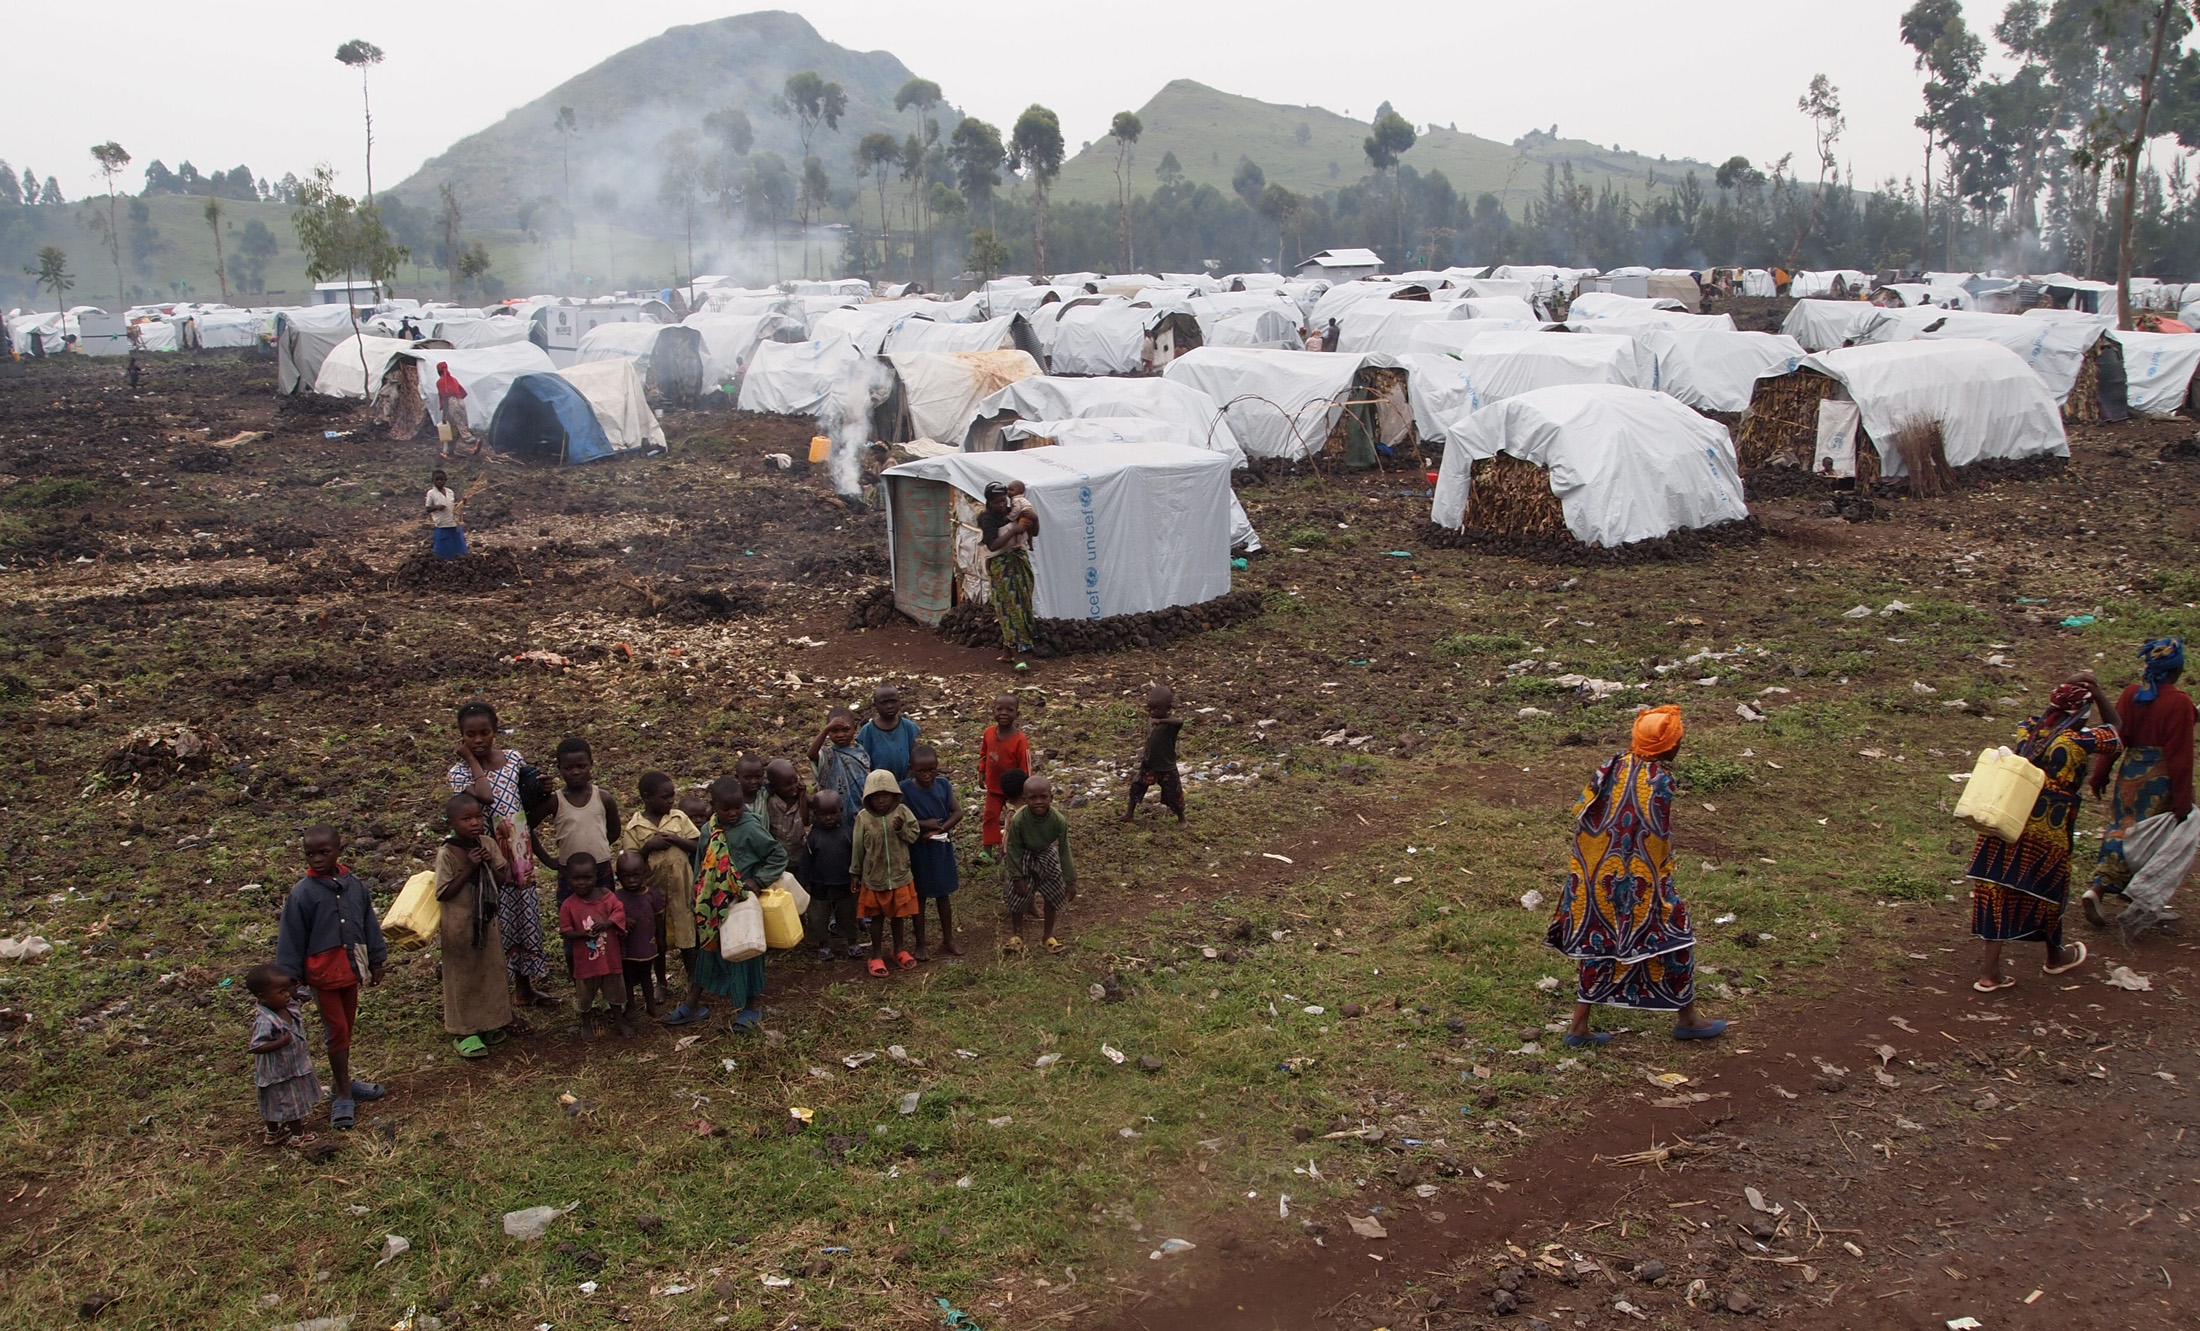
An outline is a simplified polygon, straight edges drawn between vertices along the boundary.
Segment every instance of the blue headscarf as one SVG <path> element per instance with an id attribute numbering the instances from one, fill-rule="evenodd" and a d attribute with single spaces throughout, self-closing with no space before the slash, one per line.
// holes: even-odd
<path id="1" fill-rule="evenodd" d="M 2134 696 L 2136 702 L 2147 703 L 2156 700 L 2161 685 L 2171 676 L 2181 671 L 2185 662 L 2183 641 L 2179 639 L 2167 638 L 2148 642 L 2140 651 L 2145 680 Z"/>

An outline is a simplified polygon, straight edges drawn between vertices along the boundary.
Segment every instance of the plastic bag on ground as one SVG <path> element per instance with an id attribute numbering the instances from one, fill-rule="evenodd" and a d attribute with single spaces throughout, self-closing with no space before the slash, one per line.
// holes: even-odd
<path id="1" fill-rule="evenodd" d="M 525 1241 L 542 1238 L 552 1222 L 576 1209 L 580 1203 L 576 1200 L 563 1207 L 538 1206 L 505 1213 L 502 1218 L 504 1232 L 509 1237 Z"/>

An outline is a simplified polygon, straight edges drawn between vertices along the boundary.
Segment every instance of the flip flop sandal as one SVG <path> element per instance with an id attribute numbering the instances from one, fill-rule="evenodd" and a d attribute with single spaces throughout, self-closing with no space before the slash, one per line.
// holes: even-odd
<path id="1" fill-rule="evenodd" d="M 1048 937 L 1044 941 L 1045 950 L 1050 954 L 1060 954 L 1066 951 L 1066 945 L 1053 937 Z"/>
<path id="2" fill-rule="evenodd" d="M 352 1099 L 332 1100 L 330 1110 L 330 1127 L 337 1129 L 349 1129 L 355 1126 L 356 1116 L 356 1105 Z"/>
<path id="3" fill-rule="evenodd" d="M 905 950 L 896 954 L 895 960 L 897 965 L 903 970 L 912 969 L 918 964 L 916 958 L 909 952 Z"/>
<path id="4" fill-rule="evenodd" d="M 1977 992 L 1990 994 L 2016 986 L 2017 981 L 2011 977 L 2002 979 L 1999 983 L 1990 984 L 1982 979 L 1974 981 L 1971 987 Z"/>
<path id="5" fill-rule="evenodd" d="M 2082 966 L 2088 958 L 2088 950 L 2086 944 L 2081 941 L 2074 944 L 2077 950 L 2076 958 L 2065 964 L 2058 966 L 2043 966 L 2043 972 L 2050 976 L 2063 974 Z"/>
<path id="6" fill-rule="evenodd" d="M 533 1036 L 538 1032 L 536 1027 L 522 1019 L 516 1017 L 501 1030 L 501 1034 L 522 1038 L 528 1038 Z"/>
<path id="7" fill-rule="evenodd" d="M 1003 953 L 1017 954 L 1024 951 L 1025 946 L 1021 937 L 1017 935 L 1011 935 L 1002 945 Z"/>
<path id="8" fill-rule="evenodd" d="M 1699 1027 L 1674 1027 L 1673 1036 L 1676 1040 L 1707 1040 L 1717 1038 L 1727 1030 L 1728 1022 L 1719 1018 Z"/>
<path id="9" fill-rule="evenodd" d="M 268 1147 L 279 1148 L 287 1144 L 290 1139 L 291 1133 L 263 1129 L 261 1144 Z"/>
<path id="10" fill-rule="evenodd" d="M 889 973 L 887 964 L 882 958 L 871 958 L 867 964 L 867 970 L 869 975 L 874 978 L 886 978 Z"/>
<path id="11" fill-rule="evenodd" d="M 303 1148 L 312 1146 L 318 1139 L 316 1134 L 308 1132 L 291 1134 L 282 1144 L 288 1147 Z"/>
<path id="12" fill-rule="evenodd" d="M 462 1058 L 481 1059 L 489 1057 L 490 1051 L 489 1045 L 478 1035 L 471 1035 L 455 1042 L 456 1051 Z"/>
<path id="13" fill-rule="evenodd" d="M 385 1088 L 378 1084 L 358 1079 L 354 1079 L 351 1085 L 352 1099 L 356 1101 L 375 1101 L 383 1098 L 386 1093 Z"/>
<path id="14" fill-rule="evenodd" d="M 1611 1034 L 1606 1032 L 1594 1032 L 1587 1035 L 1577 1035 L 1570 1033 L 1564 1034 L 1563 1043 L 1568 1047 L 1580 1048 L 1602 1046 L 1608 1044 L 1612 1038 Z"/>
<path id="15" fill-rule="evenodd" d="M 661 1024 L 671 1027 L 683 1026 L 707 1020 L 710 1015 L 709 1007 L 695 1008 L 683 1003 L 663 1018 Z"/>
<path id="16" fill-rule="evenodd" d="M 744 1008 L 737 1012 L 732 1022 L 733 1028 L 737 1030 L 750 1030 L 759 1027 L 764 1019 L 761 1010 L 752 1008 Z"/>

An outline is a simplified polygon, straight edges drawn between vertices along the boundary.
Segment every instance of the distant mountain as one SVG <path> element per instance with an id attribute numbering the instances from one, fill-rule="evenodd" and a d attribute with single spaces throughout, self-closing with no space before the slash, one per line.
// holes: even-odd
<path id="1" fill-rule="evenodd" d="M 1172 81 L 1138 110 L 1144 130 L 1125 167 L 1125 179 L 1137 192 L 1151 192 L 1163 155 L 1173 152 L 1187 180 L 1229 192 L 1241 156 L 1261 166 L 1266 178 L 1302 194 L 1315 194 L 1352 183 L 1370 172 L 1362 147 L 1371 125 L 1319 107 L 1279 105 L 1222 92 L 1189 79 Z M 1546 165 L 1570 162 L 1578 182 L 1597 188 L 1610 179 L 1626 186 L 1640 199 L 1647 193 L 1653 170 L 1661 187 L 1673 185 L 1691 168 L 1708 184 L 1714 168 L 1694 161 L 1663 161 L 1534 130 L 1513 146 L 1452 129 L 1416 126 L 1424 132 L 1400 161 L 1425 175 L 1440 169 L 1460 196 L 1470 200 L 1485 191 L 1500 196 L 1518 217 L 1521 200 L 1542 190 Z M 1066 200 L 1112 201 L 1116 198 L 1115 144 L 1102 138 L 1065 165 L 1054 194 Z"/>
<path id="2" fill-rule="evenodd" d="M 555 123 L 559 107 L 572 106 L 580 129 L 571 139 L 570 188 L 574 211 L 590 219 L 596 189 L 609 185 L 627 210 L 656 215 L 661 141 L 680 128 L 698 128 L 705 114 L 730 104 L 745 111 L 755 132 L 755 150 L 777 152 L 799 176 L 802 155 L 797 126 L 770 110 L 790 74 L 810 70 L 842 85 L 849 103 L 837 131 L 818 129 L 811 146 L 837 183 L 853 181 L 852 149 L 865 133 L 883 129 L 903 138 L 917 128 L 916 111 L 895 112 L 893 98 L 913 73 L 889 52 L 856 52 L 827 41 L 801 16 L 772 10 L 677 27 L 620 52 L 449 147 L 396 188 L 408 203 L 434 207 L 439 183 L 454 180 L 468 225 L 511 226 L 522 203 L 541 196 L 566 197 L 563 147 Z M 962 113 L 944 104 L 933 111 L 946 135 Z"/>

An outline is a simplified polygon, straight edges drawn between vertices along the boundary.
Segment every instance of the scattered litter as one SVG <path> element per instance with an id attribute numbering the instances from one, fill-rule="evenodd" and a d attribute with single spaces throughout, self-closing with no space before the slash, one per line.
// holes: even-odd
<path id="1" fill-rule="evenodd" d="M 1286 1194 L 1279 1194 L 1279 1218 L 1288 1219 L 1290 1212 L 1290 1197 Z"/>
<path id="2" fill-rule="evenodd" d="M 680 1037 L 675 1042 L 675 1050 L 683 1050 L 693 1046 L 701 1040 L 702 1036 L 698 1034 Z"/>
<path id="3" fill-rule="evenodd" d="M 1924 1125 L 1902 1116 L 1897 1116 L 1895 1120 L 1895 1127 L 1905 1131 L 1925 1131 Z"/>
<path id="4" fill-rule="evenodd" d="M 1158 1248 L 1149 1254 L 1149 1260 L 1158 1260 L 1164 1256 L 1195 1249 L 1197 1245 L 1187 1240 L 1173 1238 L 1164 1241 Z"/>
<path id="5" fill-rule="evenodd" d="M 27 935 L 21 938 L 0 938 L 0 960 L 36 960 L 51 954 L 53 947 L 46 938 L 36 935 Z"/>
<path id="6" fill-rule="evenodd" d="M 2147 992 L 2152 990 L 2151 979 L 2135 972 L 2126 966 L 2118 965 L 2112 969 L 2105 983 L 2111 987 L 2137 992 Z"/>
<path id="7" fill-rule="evenodd" d="M 410 1250 L 411 1245 L 409 1239 L 395 1234 L 388 1234 L 379 1260 L 375 1264 L 376 1268 L 380 1268 Z"/>
<path id="8" fill-rule="evenodd" d="M 1745 1186 L 1744 1193 L 1745 1198 L 1752 1209 L 1765 1214 L 1777 1214 L 1777 1208 L 1768 1203 L 1759 1190 L 1752 1186 Z"/>
<path id="9" fill-rule="evenodd" d="M 1843 613 L 1842 617 L 1848 619 L 1859 619 L 1871 617 L 1874 613 L 1868 606 L 1858 605 Z"/>
<path id="10" fill-rule="evenodd" d="M 921 1068 L 925 1067 L 924 1060 L 911 1056 L 903 1045 L 890 1045 L 885 1051 L 888 1057 L 898 1064 Z"/>
<path id="11" fill-rule="evenodd" d="M 539 1206 L 506 1213 L 502 1217 L 503 1230 L 508 1237 L 525 1241 L 540 1239 L 552 1222 L 576 1209 L 580 1203 L 576 1200 L 563 1207 Z"/>
<path id="12" fill-rule="evenodd" d="M 1110 1045 L 1103 1042 L 1100 1051 L 1110 1062 L 1119 1065 L 1125 1062 L 1126 1055 Z"/>
<path id="13" fill-rule="evenodd" d="M 1716 918 L 1713 922 L 1716 925 L 1729 925 L 1738 922 L 1738 915 L 1734 913 L 1727 913 Z"/>
<path id="14" fill-rule="evenodd" d="M 942 1318 L 941 1325 L 947 1331 L 980 1331 L 978 1324 L 970 1315 L 953 1307 L 946 1298 L 936 1298 L 935 1302 L 941 1313 Z"/>
<path id="15" fill-rule="evenodd" d="M 921 1092 L 913 1091 L 902 1095 L 897 1102 L 897 1112 L 904 1116 L 912 1115 L 916 1112 L 921 1096 Z"/>
<path id="16" fill-rule="evenodd" d="M 1535 987 L 1539 992 L 1548 993 L 1556 993 L 1560 986 L 1560 982 L 1556 977 L 1546 976 L 1541 978 L 1535 983 Z"/>
<path id="17" fill-rule="evenodd" d="M 875 1060 L 878 1056 L 875 1052 L 866 1051 L 847 1055 L 841 1060 L 844 1066 L 850 1070 L 856 1070 Z"/>
<path id="18" fill-rule="evenodd" d="M 811 1078 L 821 1080 L 829 1080 L 834 1079 L 834 1074 L 826 1068 L 813 1066 L 808 1069 L 808 1074 Z"/>
<path id="19" fill-rule="evenodd" d="M 2068 616 L 2060 622 L 2060 626 L 2074 629 L 2086 627 L 2095 622 L 2095 616 L 2088 614 Z"/>
<path id="20" fill-rule="evenodd" d="M 1415 1195 L 1424 1200 L 1437 1196 L 1439 1189 L 1437 1185 L 1424 1183 L 1417 1185 L 1414 1189 Z"/>
<path id="21" fill-rule="evenodd" d="M 1523 908 L 1532 911 L 1540 909 L 1545 903 L 1545 898 L 1539 890 L 1531 889 L 1520 897 L 1520 903 Z"/>
<path id="22" fill-rule="evenodd" d="M 1014 1117 L 1007 1115 L 987 1119 L 989 1126 L 996 1128 L 1004 1128 L 1012 1125 Z"/>
<path id="23" fill-rule="evenodd" d="M 1948 1320 L 1945 1324 L 1949 1331 L 1978 1331 L 1983 1325 L 1977 1318 L 1966 1316 Z"/>
<path id="24" fill-rule="evenodd" d="M 1321 1016 L 1325 1014 L 1325 1008 L 1320 1005 L 1307 1005 L 1302 1010 L 1306 1015 L 1317 1016 Z"/>
<path id="25" fill-rule="evenodd" d="M 1288 864 L 1295 864 L 1295 861 L 1288 857 L 1280 854 L 1269 852 L 1264 852 L 1262 857 Z"/>
<path id="26" fill-rule="evenodd" d="M 1766 716 L 1746 703 L 1738 703 L 1735 710 L 1738 716 L 1745 722 L 1753 723 L 1762 722 Z"/>
<path id="27" fill-rule="evenodd" d="M 977 1052 L 959 1048 L 953 1051 L 956 1057 L 968 1060 L 973 1060 L 981 1057 Z"/>
<path id="28" fill-rule="evenodd" d="M 592 1280 L 580 1283 L 577 1289 L 585 1296 L 594 1294 L 600 1286 L 598 1282 Z"/>
<path id="29" fill-rule="evenodd" d="M 1062 1057 L 1061 1053 L 1047 1053 L 1037 1057 L 1034 1064 L 1035 1068 L 1042 1069 L 1048 1068 L 1059 1062 Z"/>
<path id="30" fill-rule="evenodd" d="M 811 1124 L 814 1120 L 814 1109 L 806 1107 L 789 1107 L 789 1113 L 791 1119 L 805 1125 Z"/>
<path id="31" fill-rule="evenodd" d="M 1789 1091 L 1783 1087 L 1776 1084 L 1772 1087 L 1774 1092 L 1784 1099 L 1792 1101 L 1800 1098 L 1797 1094 Z"/>
<path id="32" fill-rule="evenodd" d="M 1864 1250 L 1852 1241 L 1844 1241 L 1842 1247 L 1854 1257 L 1861 1258 L 1865 1255 Z"/>
<path id="33" fill-rule="evenodd" d="M 1348 1217 L 1348 1222 L 1354 1233 L 1364 1238 L 1372 1240 L 1388 1238 L 1387 1230 L 1373 1215 L 1366 1217 Z"/>
<path id="34" fill-rule="evenodd" d="M 974 1176 L 970 1175 L 964 1175 L 956 1180 L 954 1185 L 957 1189 L 964 1190 L 970 1190 L 974 1185 Z"/>
<path id="35" fill-rule="evenodd" d="M 1909 611 L 1912 607 L 1899 599 L 1891 601 L 1878 612 L 1881 617 L 1888 617 L 1892 615 Z"/>
<path id="36" fill-rule="evenodd" d="M 767 1288 L 789 1288 L 794 1283 L 790 1277 L 765 1275 L 761 1277 L 761 1284 Z"/>

